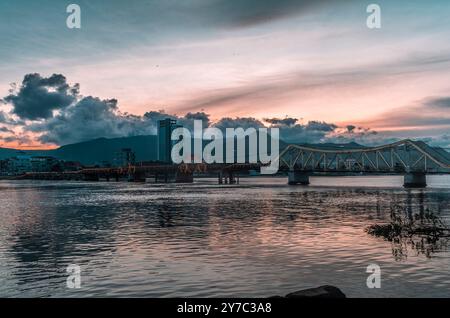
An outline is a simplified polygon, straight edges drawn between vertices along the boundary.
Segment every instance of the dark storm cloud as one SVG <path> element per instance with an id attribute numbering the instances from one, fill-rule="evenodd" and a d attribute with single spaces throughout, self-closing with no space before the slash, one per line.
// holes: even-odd
<path id="1" fill-rule="evenodd" d="M 435 107 L 439 108 L 446 109 L 448 108 L 450 111 L 450 97 L 437 97 L 435 98 L 431 98 L 427 100 L 425 104 L 428 106 Z"/>
<path id="2" fill-rule="evenodd" d="M 244 129 L 253 128 L 259 128 L 264 127 L 264 124 L 260 121 L 256 119 L 251 117 L 247 117 L 241 118 L 239 117 L 235 118 L 225 117 L 216 122 L 213 126 L 222 130 L 224 130 L 227 128 L 237 128 L 239 127 Z"/>
<path id="3" fill-rule="evenodd" d="M 0 137 L 0 140 L 4 141 L 6 143 L 16 143 L 20 145 L 23 145 L 30 144 L 32 141 L 30 137 L 25 135 L 21 136 L 12 135 L 12 136 Z"/>
<path id="4" fill-rule="evenodd" d="M 271 122 L 270 128 L 278 128 L 280 133 L 280 137 L 283 142 L 301 144 L 307 143 L 311 144 L 324 143 L 342 143 L 355 142 L 368 145 L 378 145 L 392 142 L 399 139 L 377 134 L 377 132 L 367 128 L 356 127 L 350 132 L 347 127 L 340 127 L 336 124 L 319 121 L 310 121 L 305 124 L 297 124 L 298 119 L 294 118 L 287 118 L 283 119 L 275 118 L 267 118 L 265 122 Z M 256 128 L 265 127 L 262 122 L 254 118 L 241 118 L 223 118 L 212 125 L 222 130 L 226 128 L 236 128 L 241 127 L 245 129 L 250 128 Z"/>
<path id="5" fill-rule="evenodd" d="M 272 125 L 291 126 L 295 125 L 297 123 L 298 119 L 294 118 L 290 118 L 286 117 L 288 118 L 281 118 L 283 119 L 277 118 L 264 118 L 263 120 L 268 123 Z"/>
<path id="6" fill-rule="evenodd" d="M 7 123 L 8 120 L 7 115 L 4 111 L 0 111 L 0 123 Z"/>
<path id="7" fill-rule="evenodd" d="M 71 86 L 66 82 L 66 78 L 62 75 L 58 74 L 54 74 L 49 77 L 41 77 L 40 74 L 35 73 L 33 74 L 27 74 L 24 78 L 18 90 L 3 98 L 4 102 L 9 103 L 13 106 L 12 113 L 16 115 L 21 119 L 28 120 L 46 119 L 53 116 L 53 111 L 66 108 L 75 101 L 78 94 L 79 89 L 78 85 Z"/>
<path id="8" fill-rule="evenodd" d="M 282 119 L 278 118 L 265 118 L 264 121 L 269 123 L 271 128 L 278 128 L 280 132 L 280 137 L 284 142 L 301 143 L 317 143 L 325 141 L 328 135 L 334 131 L 338 126 L 329 123 L 317 121 L 311 121 L 306 124 L 296 124 L 299 120 L 295 118 L 286 118 Z M 223 118 L 216 122 L 213 126 L 223 130 L 226 128 L 234 128 L 241 127 L 245 129 L 250 128 L 255 128 L 266 127 L 261 121 L 251 117 L 245 118 L 237 118 Z"/>
<path id="9" fill-rule="evenodd" d="M 247 27 L 265 23 L 311 12 L 311 11 L 320 9 L 328 5 L 335 5 L 344 2 L 350 2 L 350 0 L 299 0 L 245 0 L 239 1 L 221 0 L 211 1 L 207 8 L 211 11 L 215 13 L 216 20 L 232 27 Z"/>
<path id="10" fill-rule="evenodd" d="M 264 120 L 269 123 L 270 123 L 272 127 L 280 129 L 280 136 L 283 141 L 287 143 L 308 143 L 312 144 L 321 143 L 341 143 L 356 142 L 365 145 L 378 145 L 392 142 L 398 140 L 398 139 L 381 135 L 377 132 L 368 128 L 364 128 L 353 125 L 348 125 L 344 127 L 340 127 L 333 123 L 329 123 L 321 121 L 310 121 L 305 124 L 299 124 L 297 119 L 288 117 L 283 119 L 275 118 L 268 118 Z"/>
<path id="11" fill-rule="evenodd" d="M 177 116 L 165 113 L 164 110 L 159 110 L 161 111 L 150 111 L 145 113 L 144 116 L 143 116 L 145 120 L 152 122 L 157 122 L 158 120 L 162 120 L 168 118 L 173 119 L 177 119 Z"/>
<path id="12" fill-rule="evenodd" d="M 175 119 L 185 127 L 192 129 L 194 120 L 198 119 L 203 121 L 205 126 L 209 125 L 209 115 L 201 112 L 197 113 L 189 113 L 185 116 L 180 117 L 178 116 L 167 114 L 163 111 L 151 111 L 146 113 L 142 116 L 138 116 L 120 112 L 117 103 L 115 99 L 104 100 L 91 96 L 83 98 L 72 105 L 62 109 L 56 116 L 43 120 L 34 122 L 28 125 L 22 127 L 27 131 L 39 134 L 38 140 L 43 143 L 48 143 L 62 145 L 90 140 L 103 137 L 107 138 L 111 138 L 144 135 L 152 135 L 156 134 L 158 120 L 169 118 Z"/>
<path id="13" fill-rule="evenodd" d="M 44 143 L 66 144 L 88 140 L 103 137 L 107 137 L 111 138 L 155 133 L 154 126 L 148 125 L 148 120 L 144 117 L 125 114 L 121 114 L 118 110 L 117 101 L 113 99 L 105 100 L 89 96 L 82 99 L 74 105 L 69 107 L 54 117 L 41 122 L 34 123 L 26 127 L 26 129 L 33 132 L 42 133 L 38 140 Z"/>
<path id="14" fill-rule="evenodd" d="M 17 120 L 13 118 L 11 118 L 11 116 L 5 112 L 0 110 L 0 123 L 6 124 L 9 125 L 24 125 L 24 121 L 20 120 Z"/>
<path id="15" fill-rule="evenodd" d="M 330 132 L 337 128 L 338 127 L 334 124 L 327 123 L 325 122 L 315 121 L 311 121 L 306 125 L 307 129 L 312 130 L 327 132 Z"/>
<path id="16" fill-rule="evenodd" d="M 7 133 L 12 133 L 14 132 L 10 129 L 6 127 L 0 127 L 0 132 Z"/>
<path id="17" fill-rule="evenodd" d="M 204 126 L 208 127 L 210 124 L 210 116 L 204 112 L 199 112 L 193 113 L 189 112 L 183 117 L 187 120 L 193 121 L 194 120 L 200 120 L 203 122 Z"/>
<path id="18" fill-rule="evenodd" d="M 311 121 L 306 124 L 297 124 L 293 125 L 277 124 L 271 126 L 280 128 L 280 136 L 285 142 L 300 143 L 315 143 L 324 142 L 327 136 L 337 128 L 337 126 L 333 124 L 324 122 L 315 121 Z"/>

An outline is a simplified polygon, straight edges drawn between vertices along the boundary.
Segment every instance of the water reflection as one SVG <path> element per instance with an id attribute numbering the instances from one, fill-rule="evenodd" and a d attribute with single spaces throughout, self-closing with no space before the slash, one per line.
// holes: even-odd
<path id="1" fill-rule="evenodd" d="M 417 240 L 394 243 L 368 235 L 363 231 L 369 224 L 390 222 L 392 207 L 397 207 L 404 217 L 412 220 L 418 215 L 436 214 L 447 225 L 450 216 L 448 191 L 435 189 L 408 191 L 398 188 L 365 188 L 289 187 L 269 181 L 255 185 L 221 186 L 203 183 L 188 186 L 178 185 L 75 183 L 1 183 L 0 197 L 2 205 L 0 231 L 0 281 L 0 295 L 9 296 L 198 296 L 271 296 L 326 283 L 337 285 L 349 295 L 376 296 L 410 296 L 437 286 L 433 291 L 437 296 L 448 295 L 450 284 L 446 270 L 450 255 L 447 244 Z M 367 291 L 365 267 L 372 262 L 380 263 L 387 273 L 396 273 L 391 277 L 386 277 L 383 291 Z M 75 293 L 65 288 L 66 266 L 72 263 L 81 265 L 83 270 L 83 288 Z M 422 254 L 428 257 L 439 254 L 441 258 L 431 258 L 426 263 L 418 261 Z"/>
<path id="2" fill-rule="evenodd" d="M 95 214 L 85 209 L 84 204 L 72 205 L 66 208 L 54 204 L 53 200 L 58 200 L 55 192 L 51 192 L 38 188 L 31 187 L 20 191 L 10 191 L 9 204 L 13 203 L 12 210 L 6 212 L 13 213 L 12 218 L 8 220 L 13 223 L 5 223 L 8 227 L 8 244 L 9 251 L 15 258 L 18 265 L 13 270 L 17 285 L 25 290 L 32 289 L 44 280 L 51 282 L 65 280 L 65 268 L 78 254 L 89 258 L 106 251 L 114 251 L 114 235 L 114 212 L 106 207 L 98 207 Z M 101 217 L 107 213 L 109 217 Z"/>
<path id="3" fill-rule="evenodd" d="M 447 203 L 442 197 L 433 199 L 431 204 L 426 200 L 426 196 L 423 190 L 414 195 L 410 190 L 407 193 L 406 205 L 396 201 L 391 202 L 390 211 L 389 222 L 384 224 L 375 224 L 368 227 L 367 232 L 372 235 L 382 237 L 392 243 L 392 253 L 396 261 L 405 260 L 411 252 L 417 255 L 423 255 L 430 259 L 434 253 L 447 249 L 449 243 L 450 229 L 446 221 L 441 218 L 442 205 Z"/>

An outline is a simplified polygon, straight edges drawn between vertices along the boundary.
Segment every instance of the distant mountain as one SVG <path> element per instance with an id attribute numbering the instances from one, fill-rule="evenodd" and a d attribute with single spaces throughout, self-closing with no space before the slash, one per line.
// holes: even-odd
<path id="1" fill-rule="evenodd" d="M 1 148 L 0 146 L 0 160 L 2 160 L 22 154 L 28 154 L 26 155 L 36 156 L 47 155 L 48 151 L 34 150 L 26 150 L 26 151 L 8 148 Z"/>
<path id="2" fill-rule="evenodd" d="M 52 156 L 61 160 L 72 161 L 77 161 L 87 165 L 91 165 L 105 161 L 112 163 L 115 157 L 117 152 L 124 148 L 131 148 L 136 154 L 136 161 L 149 161 L 157 159 L 157 137 L 152 135 L 147 136 L 140 136 L 117 138 L 109 139 L 105 138 L 101 138 L 89 141 L 63 146 L 57 149 L 52 150 L 26 151 L 19 151 L 34 156 Z M 18 151 L 14 149 L 0 148 L 0 159 L 4 159 L 18 155 Z"/>
<path id="3" fill-rule="evenodd" d="M 103 161 L 112 162 L 116 156 L 117 152 L 124 148 L 130 148 L 135 152 L 137 161 L 146 161 L 157 160 L 157 137 L 153 135 L 147 136 L 140 136 L 117 138 L 112 139 L 102 138 L 80 143 L 60 147 L 52 152 L 50 155 L 62 160 L 71 161 L 78 161 L 84 164 L 91 164 L 98 163 Z"/>

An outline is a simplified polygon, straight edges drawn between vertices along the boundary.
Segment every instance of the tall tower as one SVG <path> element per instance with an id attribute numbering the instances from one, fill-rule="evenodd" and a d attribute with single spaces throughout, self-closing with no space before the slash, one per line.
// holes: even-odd
<path id="1" fill-rule="evenodd" d="M 173 130 L 177 128 L 182 127 L 181 125 L 177 125 L 176 120 L 168 118 L 163 120 L 158 121 L 158 161 L 166 163 L 172 163 L 171 154 L 173 143 L 171 137 Z"/>

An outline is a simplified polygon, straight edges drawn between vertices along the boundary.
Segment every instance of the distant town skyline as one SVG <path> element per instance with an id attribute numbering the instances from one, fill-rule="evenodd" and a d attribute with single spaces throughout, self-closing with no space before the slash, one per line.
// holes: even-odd
<path id="1" fill-rule="evenodd" d="M 370 145 L 406 138 L 418 138 L 445 148 L 450 147 L 450 21 L 450 3 L 446 1 L 375 1 L 381 7 L 382 29 L 369 29 L 366 25 L 368 1 L 249 0 L 245 1 L 215 0 L 163 1 L 75 1 L 81 8 L 82 29 L 67 29 L 66 24 L 66 8 L 69 3 L 53 0 L 35 2 L 4 0 L 0 6 L 0 147 L 24 149 L 45 149 L 102 137 L 108 138 L 156 133 L 156 121 L 169 115 L 187 126 L 194 118 L 219 127 L 273 125 L 281 127 L 281 137 L 289 141 L 308 142 L 357 142 Z"/>

